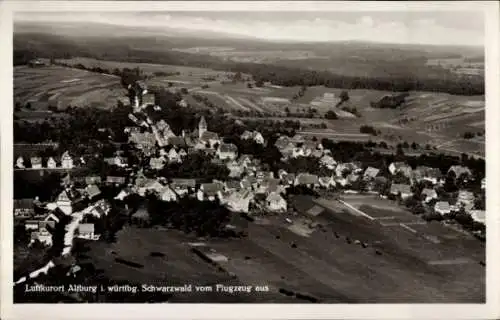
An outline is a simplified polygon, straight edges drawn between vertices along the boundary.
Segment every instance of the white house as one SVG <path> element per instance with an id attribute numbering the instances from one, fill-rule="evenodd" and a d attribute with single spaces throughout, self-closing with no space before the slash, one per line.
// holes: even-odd
<path id="1" fill-rule="evenodd" d="M 24 164 L 24 160 L 21 156 L 17 158 L 16 163 L 16 167 L 19 168 L 25 168 Z"/>
<path id="2" fill-rule="evenodd" d="M 164 167 L 166 160 L 163 156 L 161 156 L 157 158 L 151 158 L 149 164 L 152 170 L 160 170 Z"/>
<path id="3" fill-rule="evenodd" d="M 403 173 L 405 176 L 410 177 L 412 176 L 412 170 L 410 166 L 403 162 L 394 162 L 389 165 L 389 172 L 393 175 L 397 174 L 399 172 Z"/>
<path id="4" fill-rule="evenodd" d="M 83 223 L 78 225 L 78 237 L 81 238 L 91 240 L 97 240 L 99 236 L 95 235 L 94 224 L 90 223 Z"/>
<path id="5" fill-rule="evenodd" d="M 168 158 L 169 162 L 181 162 L 181 158 L 177 152 L 173 147 L 168 153 Z"/>
<path id="6" fill-rule="evenodd" d="M 470 211 L 471 217 L 475 220 L 473 221 L 479 222 L 485 224 L 485 211 L 483 210 L 472 210 Z"/>
<path id="7" fill-rule="evenodd" d="M 410 198 L 413 194 L 411 190 L 411 186 L 410 185 L 402 184 L 394 184 L 394 183 L 391 185 L 390 192 L 393 196 L 394 195 L 398 196 L 399 194 L 401 197 L 401 199 L 405 199 Z"/>
<path id="8" fill-rule="evenodd" d="M 219 159 L 226 160 L 226 159 L 233 160 L 237 158 L 238 152 L 237 146 L 231 143 L 227 144 L 225 143 L 221 143 L 217 151 L 217 155 Z"/>
<path id="9" fill-rule="evenodd" d="M 287 207 L 287 203 L 285 199 L 278 193 L 276 192 L 272 192 L 267 196 L 266 200 L 266 204 L 267 208 L 271 211 L 286 211 Z"/>
<path id="10" fill-rule="evenodd" d="M 245 131 L 241 136 L 240 138 L 243 140 L 252 140 L 258 144 L 262 144 L 261 145 L 265 144 L 265 141 L 261 133 L 257 131 L 252 131 L 254 132 L 249 131 Z"/>
<path id="11" fill-rule="evenodd" d="M 226 202 L 226 204 L 229 210 L 236 212 L 243 212 L 248 213 L 249 211 L 249 205 L 252 200 L 253 200 L 254 196 L 252 192 L 248 190 L 241 190 L 238 192 L 233 192 L 228 198 Z"/>
<path id="12" fill-rule="evenodd" d="M 457 205 L 458 206 L 463 206 L 467 212 L 468 211 L 469 211 L 474 207 L 474 203 L 475 197 L 473 193 L 469 191 L 464 190 L 460 190 L 458 194 Z"/>
<path id="13" fill-rule="evenodd" d="M 47 162 L 47 167 L 52 169 L 57 167 L 57 164 L 53 157 L 50 157 Z"/>
<path id="14" fill-rule="evenodd" d="M 40 157 L 32 157 L 31 160 L 31 167 L 35 169 L 41 169 L 42 167 L 42 158 Z"/>
<path id="15" fill-rule="evenodd" d="M 421 194 L 424 196 L 425 196 L 424 202 L 429 202 L 434 199 L 437 199 L 438 197 L 437 192 L 433 189 L 432 189 L 427 188 L 423 189 Z"/>
<path id="16" fill-rule="evenodd" d="M 178 197 L 174 190 L 172 190 L 169 186 L 165 186 L 160 192 L 160 199 L 163 201 L 169 202 L 172 201 L 177 201 Z"/>
<path id="17" fill-rule="evenodd" d="M 65 152 L 64 152 L 61 158 L 61 162 L 62 168 L 71 169 L 72 169 L 74 165 L 73 164 L 73 160 L 71 156 L 70 156 L 68 151 L 67 151 Z"/>
<path id="18" fill-rule="evenodd" d="M 334 187 L 336 184 L 336 183 L 333 177 L 320 177 L 319 179 L 319 183 L 321 187 L 328 188 L 326 189 Z"/>
<path id="19" fill-rule="evenodd" d="M 435 212 L 440 214 L 442 215 L 447 214 L 451 212 L 451 208 L 448 202 L 444 201 L 440 201 L 435 204 L 434 209 Z"/>
<path id="20" fill-rule="evenodd" d="M 63 190 L 58 196 L 56 200 L 56 204 L 60 210 L 66 214 L 66 215 L 70 215 L 72 212 L 72 201 L 68 190 Z"/>
<path id="21" fill-rule="evenodd" d="M 334 158 L 329 155 L 325 155 L 321 158 L 320 159 L 320 164 L 330 170 L 334 170 L 337 163 L 334 159 Z"/>

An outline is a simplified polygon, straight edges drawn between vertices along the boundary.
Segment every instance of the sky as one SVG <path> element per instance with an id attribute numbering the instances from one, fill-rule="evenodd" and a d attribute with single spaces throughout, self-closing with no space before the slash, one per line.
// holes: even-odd
<path id="1" fill-rule="evenodd" d="M 159 29 L 173 29 L 198 32 L 201 37 L 205 31 L 228 34 L 240 37 L 251 37 L 267 40 L 290 41 L 363 41 L 409 44 L 462 45 L 484 46 L 484 18 L 481 11 L 436 11 L 432 12 L 418 11 L 352 11 L 348 12 L 334 11 L 315 11 L 297 12 L 269 11 L 265 12 L 235 11 L 231 12 L 223 11 L 202 12 L 192 11 L 166 11 L 140 12 L 74 12 L 70 14 L 66 12 L 17 12 L 14 17 L 16 22 L 49 22 L 55 24 L 63 22 L 87 22 L 102 23 L 132 27 L 145 27 Z"/>

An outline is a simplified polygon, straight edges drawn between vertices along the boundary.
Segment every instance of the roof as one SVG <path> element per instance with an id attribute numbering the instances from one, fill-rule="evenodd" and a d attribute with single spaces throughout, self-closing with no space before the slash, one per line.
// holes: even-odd
<path id="1" fill-rule="evenodd" d="M 365 177 L 369 177 L 374 178 L 377 176 L 380 171 L 379 169 L 373 167 L 369 167 L 365 170 L 364 175 Z"/>
<path id="2" fill-rule="evenodd" d="M 33 209 L 34 207 L 34 200 L 32 199 L 14 199 L 14 209 Z"/>
<path id="3" fill-rule="evenodd" d="M 202 134 L 201 139 L 201 140 L 205 141 L 212 140 L 218 140 L 219 138 L 218 134 L 214 132 L 208 131 L 206 131 Z"/>
<path id="4" fill-rule="evenodd" d="M 148 211 L 144 208 L 139 208 L 136 212 L 132 214 L 133 219 L 134 218 L 145 219 L 149 219 L 149 215 Z"/>
<path id="5" fill-rule="evenodd" d="M 422 194 L 428 196 L 436 196 L 437 194 L 437 192 L 433 189 L 425 188 L 422 190 Z"/>
<path id="6" fill-rule="evenodd" d="M 458 194 L 458 198 L 464 200 L 469 200 L 474 198 L 474 193 L 466 190 L 460 190 Z"/>
<path id="7" fill-rule="evenodd" d="M 184 187 L 190 187 L 194 188 L 196 185 L 196 180 L 194 179 L 181 179 L 175 178 L 177 179 L 172 179 L 172 183 L 171 183 L 175 188 L 175 186 Z"/>
<path id="8" fill-rule="evenodd" d="M 436 203 L 434 209 L 435 207 L 435 210 L 447 211 L 451 210 L 450 204 L 448 202 L 444 201 L 440 201 Z"/>
<path id="9" fill-rule="evenodd" d="M 94 231 L 94 224 L 88 223 L 83 223 L 78 226 L 78 229 L 80 233 L 93 233 Z"/>
<path id="10" fill-rule="evenodd" d="M 219 152 L 228 152 L 237 153 L 238 150 L 236 145 L 235 145 L 231 143 L 222 143 L 219 147 Z"/>
<path id="11" fill-rule="evenodd" d="M 448 171 L 448 172 L 452 171 L 455 172 L 456 176 L 458 177 L 463 174 L 467 174 L 470 175 L 471 173 L 470 169 L 466 167 L 457 165 L 453 166 L 452 165 Z"/>
<path id="12" fill-rule="evenodd" d="M 206 117 L 202 116 L 199 123 L 199 126 L 202 126 L 207 127 L 207 123 L 205 118 Z"/>
<path id="13" fill-rule="evenodd" d="M 230 180 L 226 182 L 226 187 L 229 189 L 239 189 L 241 186 L 240 181 L 234 180 Z"/>
<path id="14" fill-rule="evenodd" d="M 410 185 L 402 184 L 392 184 L 391 187 L 390 192 L 395 194 L 398 193 L 405 194 L 409 194 L 411 193 L 411 189 Z"/>
<path id="15" fill-rule="evenodd" d="M 167 140 L 168 144 L 175 146 L 184 147 L 188 146 L 187 145 L 186 141 L 184 138 L 180 137 L 169 137 Z"/>
<path id="16" fill-rule="evenodd" d="M 297 176 L 296 178 L 299 184 L 316 184 L 319 182 L 318 177 L 318 176 L 306 173 L 302 173 L 298 175 Z"/>
<path id="17" fill-rule="evenodd" d="M 65 151 L 62 156 L 61 155 L 62 160 L 68 160 L 72 159 L 72 158 L 69 153 L 68 151 Z"/>
<path id="18" fill-rule="evenodd" d="M 210 195 L 216 195 L 218 191 L 222 191 L 221 185 L 218 183 L 204 183 L 206 184 L 202 184 L 202 189 L 205 194 Z"/>
<path id="19" fill-rule="evenodd" d="M 125 177 L 115 176 L 107 176 L 107 177 L 106 181 L 110 183 L 125 183 L 126 179 Z"/>
<path id="20" fill-rule="evenodd" d="M 85 191 L 89 197 L 93 197 L 99 195 L 101 192 L 99 188 L 96 185 L 92 184 L 93 185 L 88 185 L 85 189 Z"/>
<path id="21" fill-rule="evenodd" d="M 40 157 L 31 157 L 30 162 L 31 160 L 31 164 L 38 164 L 42 163 L 42 158 Z"/>
<path id="22" fill-rule="evenodd" d="M 267 196 L 266 201 L 270 202 L 274 202 L 283 201 L 284 199 L 279 193 L 275 192 L 272 192 Z"/>
<path id="23" fill-rule="evenodd" d="M 100 183 L 102 180 L 100 176 L 89 176 L 85 177 L 85 183 L 87 184 L 91 184 Z"/>

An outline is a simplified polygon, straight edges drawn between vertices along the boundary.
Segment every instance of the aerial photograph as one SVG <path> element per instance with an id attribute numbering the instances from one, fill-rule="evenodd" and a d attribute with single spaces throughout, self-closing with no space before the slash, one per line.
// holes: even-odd
<path id="1" fill-rule="evenodd" d="M 141 11 L 17 12 L 13 15 L 13 221 L 13 303 L 40 303 L 355 303 L 486 303 L 485 142 L 485 19 L 481 11 L 331 11 L 149 11 L 145 5 Z"/>

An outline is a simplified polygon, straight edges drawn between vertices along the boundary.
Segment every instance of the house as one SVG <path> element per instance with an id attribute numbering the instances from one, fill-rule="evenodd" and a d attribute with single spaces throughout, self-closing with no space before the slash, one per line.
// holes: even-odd
<path id="1" fill-rule="evenodd" d="M 101 183 L 102 181 L 101 177 L 99 176 L 86 176 L 85 179 L 85 183 L 88 185 L 94 184 L 97 185 Z"/>
<path id="2" fill-rule="evenodd" d="M 194 179 L 172 179 L 171 186 L 176 193 L 180 196 L 182 196 L 190 192 L 194 191 L 194 190 L 196 186 L 196 180 Z"/>
<path id="3" fill-rule="evenodd" d="M 333 177 L 324 176 L 319 178 L 319 183 L 321 187 L 329 189 L 330 188 L 334 187 L 336 184 L 336 183 Z"/>
<path id="4" fill-rule="evenodd" d="M 292 158 L 295 158 L 302 157 L 306 156 L 305 150 L 303 148 L 299 147 L 294 147 L 292 151 Z"/>
<path id="5" fill-rule="evenodd" d="M 232 178 L 236 178 L 240 177 L 243 173 L 244 172 L 244 168 L 239 162 L 235 161 L 231 161 L 226 164 L 226 166 L 229 170 L 229 177 Z"/>
<path id="6" fill-rule="evenodd" d="M 270 177 L 264 177 L 259 183 L 259 178 L 258 181 L 258 187 L 256 191 L 257 193 L 261 193 L 266 194 L 274 192 L 280 192 L 285 191 L 279 188 L 280 184 L 280 180 Z"/>
<path id="7" fill-rule="evenodd" d="M 286 174 L 282 179 L 282 181 L 285 185 L 289 185 L 289 186 L 294 184 L 296 179 L 296 178 L 295 174 L 291 173 L 290 174 Z"/>
<path id="8" fill-rule="evenodd" d="M 92 184 L 91 185 L 87 185 L 87 186 L 85 189 L 85 193 L 89 199 L 93 199 L 100 195 L 101 193 L 100 189 L 96 185 Z"/>
<path id="9" fill-rule="evenodd" d="M 471 217 L 475 220 L 474 221 L 485 224 L 486 223 L 485 218 L 485 211 L 483 210 L 471 210 L 470 213 Z"/>
<path id="10" fill-rule="evenodd" d="M 451 212 L 451 208 L 449 203 L 446 201 L 440 201 L 435 204 L 434 209 L 435 212 L 440 214 L 442 215 L 447 214 Z"/>
<path id="11" fill-rule="evenodd" d="M 165 186 L 159 193 L 159 198 L 163 201 L 168 202 L 173 201 L 177 201 L 178 197 L 174 190 L 168 186 Z"/>
<path id="12" fill-rule="evenodd" d="M 236 192 L 240 190 L 241 189 L 241 185 L 240 181 L 234 180 L 228 180 L 230 181 L 226 181 L 224 185 L 225 189 L 225 191 Z"/>
<path id="13" fill-rule="evenodd" d="M 299 185 L 306 186 L 310 188 L 320 187 L 319 186 L 319 180 L 317 175 L 315 175 L 307 173 L 301 173 L 296 176 L 295 183 L 295 185 Z"/>
<path id="14" fill-rule="evenodd" d="M 113 185 L 118 186 L 126 183 L 126 177 L 118 176 L 107 176 L 106 179 L 106 183 L 109 184 L 115 184 Z"/>
<path id="15" fill-rule="evenodd" d="M 279 179 L 283 179 L 288 173 L 283 169 L 279 169 L 278 174 Z"/>
<path id="16" fill-rule="evenodd" d="M 57 167 L 57 164 L 53 157 L 50 157 L 47 162 L 47 168 L 51 168 L 52 169 Z"/>
<path id="17" fill-rule="evenodd" d="M 150 158 L 149 165 L 151 169 L 156 170 L 160 170 L 164 168 L 166 160 L 163 156 L 161 156 L 157 158 L 155 157 Z"/>
<path id="18" fill-rule="evenodd" d="M 267 196 L 266 201 L 266 207 L 271 211 L 286 211 L 287 209 L 287 204 L 286 200 L 278 193 L 276 192 L 272 192 Z"/>
<path id="19" fill-rule="evenodd" d="M 280 151 L 286 148 L 292 147 L 293 149 L 294 145 L 293 142 L 291 140 L 288 136 L 280 136 L 276 141 L 274 145 Z"/>
<path id="20" fill-rule="evenodd" d="M 233 160 L 237 158 L 238 154 L 238 151 L 237 146 L 231 143 L 225 144 L 227 143 L 221 143 L 217 151 L 217 155 L 220 159 L 225 160 L 230 159 L 228 160 Z"/>
<path id="21" fill-rule="evenodd" d="M 68 151 L 65 151 L 62 156 L 61 159 L 61 164 L 62 168 L 68 169 L 72 169 L 73 167 L 73 160 Z"/>
<path id="22" fill-rule="evenodd" d="M 485 178 L 482 178 L 481 183 L 481 189 L 484 190 L 485 190 L 486 186 L 486 183 Z"/>
<path id="23" fill-rule="evenodd" d="M 127 158 L 119 156 L 115 156 L 114 159 L 114 165 L 118 166 L 119 167 L 124 168 L 128 166 L 128 162 Z"/>
<path id="24" fill-rule="evenodd" d="M 320 163 L 320 164 L 330 170 L 334 170 L 337 164 L 337 163 L 334 159 L 334 158 L 329 155 L 325 155 L 319 159 Z"/>
<path id="25" fill-rule="evenodd" d="M 366 181 L 370 181 L 376 178 L 378 175 L 380 171 L 381 170 L 373 167 L 369 167 L 364 171 L 363 178 Z"/>
<path id="26" fill-rule="evenodd" d="M 466 167 L 457 165 L 450 167 L 447 173 L 453 172 L 454 173 L 456 178 L 458 178 L 463 175 L 467 176 L 468 177 L 472 176 L 472 173 L 470 169 Z"/>
<path id="27" fill-rule="evenodd" d="M 265 141 L 261 133 L 257 131 L 245 131 L 240 137 L 241 140 L 252 140 L 256 143 L 261 145 L 265 144 Z"/>
<path id="28" fill-rule="evenodd" d="M 403 162 L 394 162 L 389 165 L 389 171 L 392 175 L 396 175 L 397 173 L 401 173 L 407 177 L 410 178 L 412 177 L 412 169 L 410 166 Z"/>
<path id="29" fill-rule="evenodd" d="M 154 179 L 143 179 L 145 180 L 141 180 L 139 184 L 137 180 L 136 181 L 136 185 L 138 193 L 141 196 L 145 196 L 148 191 L 152 192 L 159 193 L 163 190 L 164 186 L 158 181 Z"/>
<path id="30" fill-rule="evenodd" d="M 31 167 L 35 169 L 41 169 L 42 167 L 42 158 L 40 157 L 31 157 Z"/>
<path id="31" fill-rule="evenodd" d="M 113 198 L 117 200 L 122 200 L 122 201 L 131 194 L 131 190 L 127 188 L 122 190 L 121 190 L 118 195 Z"/>
<path id="32" fill-rule="evenodd" d="M 188 102 L 187 104 L 186 100 L 182 99 L 178 102 L 178 106 L 184 108 L 188 107 Z"/>
<path id="33" fill-rule="evenodd" d="M 346 177 L 351 171 L 352 173 L 352 168 L 350 164 L 348 163 L 339 163 L 335 168 L 335 173 L 337 177 Z"/>
<path id="34" fill-rule="evenodd" d="M 167 140 L 167 145 L 170 145 L 176 148 L 187 148 L 188 145 L 185 139 L 186 138 L 174 136 L 170 136 Z"/>
<path id="35" fill-rule="evenodd" d="M 322 157 L 324 153 L 323 150 L 314 150 L 310 155 L 311 157 L 320 158 Z"/>
<path id="36" fill-rule="evenodd" d="M 437 193 L 434 189 L 424 188 L 422 191 L 421 195 L 424 196 L 425 196 L 424 202 L 429 202 L 433 199 L 437 199 L 438 197 Z"/>
<path id="37" fill-rule="evenodd" d="M 95 232 L 95 229 L 94 224 L 90 223 L 82 223 L 77 226 L 78 233 L 78 238 L 81 238 L 90 240 L 94 240 L 97 238 L 94 232 Z"/>
<path id="38" fill-rule="evenodd" d="M 14 210 L 14 214 L 15 218 L 18 218 L 29 217 L 35 214 L 34 204 L 34 200 L 32 199 L 15 199 L 13 204 Z"/>
<path id="39" fill-rule="evenodd" d="M 352 173 L 348 175 L 347 178 L 348 183 L 352 184 L 353 183 L 358 181 L 360 177 L 359 175 Z"/>
<path id="40" fill-rule="evenodd" d="M 49 232 L 45 230 L 46 231 L 41 230 L 43 231 L 35 231 L 31 233 L 31 243 L 35 242 L 33 241 L 38 241 L 44 245 L 50 247 L 51 247 L 53 243 L 52 238 L 52 234 Z"/>
<path id="41" fill-rule="evenodd" d="M 204 116 L 201 117 L 198 127 L 198 139 L 203 143 L 208 143 L 210 146 L 210 148 L 213 148 L 215 144 L 219 143 L 220 145 L 220 140 L 218 135 L 216 133 L 209 131 L 208 130 L 207 124 Z"/>
<path id="42" fill-rule="evenodd" d="M 173 147 L 168 153 L 167 156 L 170 163 L 176 162 L 180 162 L 182 161 L 181 158 L 177 152 Z"/>
<path id="43" fill-rule="evenodd" d="M 56 200 L 56 204 L 59 209 L 67 215 L 71 214 L 73 210 L 73 205 L 72 207 L 74 197 L 72 194 L 71 189 L 67 189 L 63 190 L 58 196 Z"/>
<path id="44" fill-rule="evenodd" d="M 469 191 L 463 190 L 459 190 L 457 201 L 457 206 L 463 206 L 466 211 L 470 211 L 474 206 L 474 203 L 475 197 L 473 193 Z"/>
<path id="45" fill-rule="evenodd" d="M 187 156 L 187 151 L 186 153 L 185 149 L 180 149 L 178 152 L 178 154 L 180 157 L 182 159 Z"/>
<path id="46" fill-rule="evenodd" d="M 335 183 L 343 187 L 347 186 L 349 183 L 348 179 L 347 178 L 347 177 L 340 176 L 336 176 L 334 180 L 335 180 Z"/>
<path id="47" fill-rule="evenodd" d="M 390 190 L 390 194 L 397 196 L 399 196 L 403 199 L 406 199 L 412 196 L 413 194 L 411 190 L 411 186 L 406 184 L 394 184 L 394 182 L 391 186 Z"/>
<path id="48" fill-rule="evenodd" d="M 197 194 L 197 197 L 199 201 L 207 200 L 211 201 L 215 201 L 218 195 L 223 189 L 223 187 L 218 183 L 215 182 L 211 183 L 205 183 L 200 186 L 200 189 Z"/>
<path id="49" fill-rule="evenodd" d="M 19 156 L 16 161 L 16 165 L 15 165 L 16 167 L 21 169 L 26 167 L 24 165 L 24 161 L 23 157 Z"/>
<path id="50" fill-rule="evenodd" d="M 235 192 L 229 195 L 226 200 L 226 205 L 228 209 L 234 212 L 243 212 L 248 213 L 249 211 L 249 205 L 252 200 L 253 200 L 254 196 L 252 192 L 248 190 L 240 190 L 239 192 Z"/>
<path id="51" fill-rule="evenodd" d="M 39 221 L 37 220 L 26 220 L 24 224 L 25 226 L 25 230 L 38 230 L 39 228 Z"/>
<path id="52" fill-rule="evenodd" d="M 440 170 L 436 168 L 433 168 L 425 166 L 417 166 L 415 170 L 413 172 L 413 176 L 415 180 L 419 182 L 423 181 L 427 181 L 432 183 L 433 185 L 438 184 L 439 181 L 442 175 Z"/>

